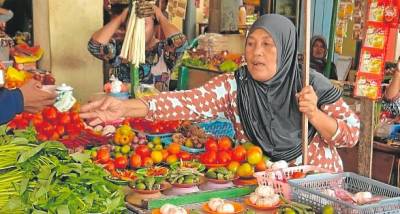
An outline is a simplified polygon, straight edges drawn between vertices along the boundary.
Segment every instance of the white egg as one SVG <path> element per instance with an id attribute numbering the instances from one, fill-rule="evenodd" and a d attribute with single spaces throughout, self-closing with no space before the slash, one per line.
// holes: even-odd
<path id="1" fill-rule="evenodd" d="M 372 194 L 369 192 L 359 192 L 354 195 L 355 200 L 357 203 L 358 204 L 363 204 L 369 202 L 372 198 Z"/>
<path id="2" fill-rule="evenodd" d="M 220 213 L 234 213 L 235 211 L 234 206 L 230 203 L 225 203 L 221 205 L 217 208 L 217 212 Z"/>
<path id="3" fill-rule="evenodd" d="M 285 160 L 281 160 L 276 162 L 272 165 L 272 169 L 275 170 L 288 168 L 288 164 Z"/>
<path id="4" fill-rule="evenodd" d="M 219 206 L 224 204 L 224 200 L 220 198 L 211 198 L 209 202 L 208 203 L 209 208 L 213 211 L 216 211 Z"/>
<path id="5" fill-rule="evenodd" d="M 256 187 L 255 193 L 260 197 L 268 197 L 274 194 L 275 194 L 273 187 L 264 185 L 263 185 Z"/>
<path id="6" fill-rule="evenodd" d="M 163 214 L 168 214 L 170 209 L 173 208 L 177 207 L 176 206 L 171 204 L 164 204 L 160 209 L 160 213 Z"/>
<path id="7" fill-rule="evenodd" d="M 259 197 L 256 193 L 252 193 L 251 192 L 250 197 L 249 199 L 252 204 L 256 204 L 256 200 L 257 201 Z"/>

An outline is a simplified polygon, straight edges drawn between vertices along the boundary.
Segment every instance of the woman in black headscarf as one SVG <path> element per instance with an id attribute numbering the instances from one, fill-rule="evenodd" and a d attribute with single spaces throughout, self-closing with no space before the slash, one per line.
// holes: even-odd
<path id="1" fill-rule="evenodd" d="M 341 171 L 343 167 L 335 146 L 350 147 L 357 143 L 359 130 L 359 120 L 342 99 L 341 94 L 324 76 L 314 71 L 310 71 L 310 86 L 302 87 L 302 73 L 297 60 L 297 41 L 295 28 L 291 21 L 280 15 L 270 14 L 261 16 L 253 25 L 246 40 L 245 56 L 248 65 L 242 67 L 233 74 L 224 74 L 218 76 L 199 88 L 180 92 L 167 92 L 159 95 L 138 100 L 121 101 L 111 98 L 105 98 L 86 105 L 81 108 L 81 117 L 90 119 L 94 119 L 92 125 L 122 116 L 143 117 L 154 120 L 196 120 L 223 117 L 229 119 L 234 124 L 237 140 L 242 141 L 249 140 L 260 147 L 273 161 L 284 160 L 294 163 L 301 158 L 301 113 L 306 114 L 309 119 L 309 159 L 311 164 L 326 168 L 335 171 Z"/>
<path id="2" fill-rule="evenodd" d="M 326 60 L 327 52 L 327 44 L 325 39 L 321 36 L 313 36 L 310 43 L 311 45 L 311 54 L 310 67 L 314 69 L 318 72 L 322 74 L 324 74 L 324 68 L 326 67 L 327 63 L 327 58 Z M 338 80 L 337 74 L 336 67 L 334 63 L 330 62 L 331 64 L 331 69 L 329 79 L 331 79 Z"/>

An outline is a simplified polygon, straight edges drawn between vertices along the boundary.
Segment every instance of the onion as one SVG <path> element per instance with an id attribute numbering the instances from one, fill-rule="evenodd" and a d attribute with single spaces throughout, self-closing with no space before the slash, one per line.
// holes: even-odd
<path id="1" fill-rule="evenodd" d="M 364 204 L 370 201 L 371 201 L 372 197 L 372 194 L 369 192 L 359 192 L 354 195 L 354 198 L 357 204 Z"/>
<path id="2" fill-rule="evenodd" d="M 224 200 L 220 198 L 212 198 L 208 203 L 209 208 L 213 211 L 217 211 L 217 208 L 222 205 L 224 204 Z"/>
<path id="3" fill-rule="evenodd" d="M 225 203 L 223 204 L 219 206 L 218 205 L 217 212 L 220 213 L 234 213 L 235 211 L 234 206 L 230 203 Z"/>
<path id="4" fill-rule="evenodd" d="M 175 207 L 177 207 L 171 204 L 164 204 L 160 209 L 160 213 L 163 214 L 168 214 L 170 209 Z"/>

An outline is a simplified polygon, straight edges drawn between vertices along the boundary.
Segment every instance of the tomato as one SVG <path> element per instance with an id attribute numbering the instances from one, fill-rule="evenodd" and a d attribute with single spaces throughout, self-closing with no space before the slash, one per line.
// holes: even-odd
<path id="1" fill-rule="evenodd" d="M 11 121 L 6 125 L 11 129 L 15 129 L 17 126 L 15 121 L 13 120 Z"/>
<path id="2" fill-rule="evenodd" d="M 26 112 L 23 112 L 22 115 L 23 118 L 29 121 L 32 120 L 32 119 L 34 115 L 30 113 Z"/>
<path id="3" fill-rule="evenodd" d="M 218 150 L 218 146 L 217 141 L 214 137 L 208 137 L 205 143 L 205 149 L 207 152 L 210 151 L 216 151 Z"/>
<path id="4" fill-rule="evenodd" d="M 258 146 L 251 146 L 247 151 L 247 153 L 257 152 L 261 154 L 261 156 L 263 152 L 262 149 Z"/>
<path id="5" fill-rule="evenodd" d="M 28 120 L 24 119 L 19 119 L 21 120 L 16 120 L 16 128 L 19 129 L 25 129 L 29 124 Z"/>
<path id="6" fill-rule="evenodd" d="M 181 160 L 186 161 L 191 160 L 191 158 L 192 158 L 190 153 L 185 151 L 181 151 L 178 155 L 178 156 Z"/>
<path id="7" fill-rule="evenodd" d="M 295 179 L 302 178 L 306 176 L 306 174 L 302 172 L 294 172 L 291 177 L 291 179 Z"/>
<path id="8" fill-rule="evenodd" d="M 145 167 L 149 167 L 153 166 L 153 161 L 150 157 L 146 157 L 144 158 L 143 158 L 142 162 L 142 166 Z"/>
<path id="9" fill-rule="evenodd" d="M 42 133 L 38 133 L 37 136 L 37 140 L 41 142 L 47 141 L 48 139 L 48 137 Z"/>
<path id="10" fill-rule="evenodd" d="M 246 157 L 246 149 L 242 146 L 238 146 L 234 148 L 232 154 L 232 160 L 236 161 L 241 162 L 245 161 Z"/>
<path id="11" fill-rule="evenodd" d="M 60 139 L 60 136 L 57 132 L 53 131 L 54 132 L 50 135 L 48 135 L 50 138 L 50 140 L 55 141 L 56 141 Z"/>
<path id="12" fill-rule="evenodd" d="M 218 153 L 217 159 L 218 163 L 223 164 L 225 164 L 231 161 L 231 154 L 230 156 L 229 152 L 226 151 L 222 151 Z"/>
<path id="13" fill-rule="evenodd" d="M 140 167 L 142 163 L 141 156 L 136 154 L 133 154 L 130 158 L 130 164 L 131 168 L 138 168 Z"/>
<path id="14" fill-rule="evenodd" d="M 79 113 L 75 112 L 70 112 L 70 117 L 73 122 L 81 121 L 80 120 Z"/>
<path id="15" fill-rule="evenodd" d="M 104 147 L 100 149 L 97 152 L 97 160 L 98 162 L 103 164 L 107 163 L 110 159 L 110 151 L 107 149 L 103 149 Z"/>
<path id="16" fill-rule="evenodd" d="M 255 165 L 255 169 L 257 172 L 261 171 L 265 171 L 267 169 L 266 162 L 263 160 L 261 161 Z"/>
<path id="17" fill-rule="evenodd" d="M 58 123 L 64 125 L 69 124 L 71 121 L 70 114 L 67 112 L 61 112 L 63 113 L 59 113 L 58 116 Z"/>
<path id="18" fill-rule="evenodd" d="M 44 118 L 44 119 L 52 121 L 56 120 L 57 116 L 57 111 L 55 107 L 46 107 L 42 110 L 42 114 Z"/>
<path id="19" fill-rule="evenodd" d="M 113 172 L 115 169 L 116 168 L 114 162 L 111 160 L 105 164 L 104 167 L 104 168 L 110 172 Z"/>
<path id="20" fill-rule="evenodd" d="M 250 149 L 247 153 L 247 162 L 253 165 L 255 165 L 259 163 L 260 161 L 264 161 L 262 159 L 262 153 L 261 153 L 258 151 L 254 150 L 250 151 Z"/>
<path id="21" fill-rule="evenodd" d="M 116 158 L 115 157 L 114 164 L 116 169 L 125 169 L 127 167 L 128 163 L 128 159 L 124 156 L 120 156 Z"/>
<path id="22" fill-rule="evenodd" d="M 200 157 L 200 161 L 205 164 L 211 164 L 216 163 L 216 160 L 217 156 L 215 151 L 208 151 L 210 152 L 203 153 Z"/>
<path id="23" fill-rule="evenodd" d="M 80 129 L 77 128 L 75 124 L 71 123 L 70 123 L 66 125 L 65 128 L 65 129 L 68 134 L 76 134 L 80 132 Z"/>
<path id="24" fill-rule="evenodd" d="M 42 123 L 38 125 L 38 129 L 45 134 L 48 135 L 52 134 L 53 130 L 54 132 L 54 127 L 48 122 L 45 121 L 43 122 Z"/>
<path id="25" fill-rule="evenodd" d="M 55 132 L 61 136 L 64 134 L 65 130 L 64 126 L 62 125 L 57 125 L 55 131 Z"/>
<path id="26" fill-rule="evenodd" d="M 34 126 L 38 126 L 37 125 L 42 123 L 43 121 L 43 117 L 41 113 L 37 113 L 33 115 L 32 122 Z"/>
<path id="27" fill-rule="evenodd" d="M 179 154 L 179 153 L 181 149 L 181 145 L 177 143 L 171 143 L 168 147 L 167 149 L 170 154 L 175 154 L 175 155 Z"/>
<path id="28" fill-rule="evenodd" d="M 142 158 L 147 157 L 149 157 L 151 152 L 149 147 L 146 145 L 139 145 L 135 150 L 135 152 L 136 154 L 141 156 Z"/>
<path id="29" fill-rule="evenodd" d="M 221 151 L 225 151 L 231 149 L 232 145 L 232 142 L 230 138 L 226 136 L 224 136 L 218 139 L 218 149 Z"/>

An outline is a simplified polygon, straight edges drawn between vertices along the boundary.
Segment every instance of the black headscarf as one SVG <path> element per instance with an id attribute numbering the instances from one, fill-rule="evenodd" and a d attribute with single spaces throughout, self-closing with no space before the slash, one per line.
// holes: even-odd
<path id="1" fill-rule="evenodd" d="M 277 73 L 269 80 L 265 82 L 260 82 L 253 79 L 246 66 L 242 67 L 236 71 L 235 76 L 238 87 L 237 103 L 241 122 L 246 135 L 252 142 L 261 146 L 266 153 L 273 161 L 278 160 L 284 160 L 289 161 L 294 159 L 301 155 L 301 113 L 298 108 L 298 104 L 295 94 L 301 91 L 302 87 L 302 72 L 299 67 L 296 55 L 297 51 L 297 39 L 295 27 L 290 20 L 281 15 L 273 14 L 267 14 L 260 17 L 252 26 L 249 35 L 256 29 L 262 29 L 268 32 L 272 37 L 275 43 L 277 50 Z M 329 80 L 322 75 L 314 71 L 310 71 L 310 85 L 312 85 L 318 97 L 318 105 L 319 109 L 322 105 L 334 103 L 341 97 L 341 92 L 332 85 Z M 309 123 L 309 131 L 308 136 L 310 140 L 315 135 L 316 131 Z"/>
<path id="2" fill-rule="evenodd" d="M 327 50 L 327 44 L 325 38 L 317 35 L 318 36 L 313 36 L 310 43 L 311 47 L 310 62 L 310 67 L 318 72 L 322 74 L 324 74 L 324 70 L 326 66 L 327 62 L 326 56 L 328 51 Z M 325 51 L 324 56 L 321 58 L 317 58 L 313 56 L 313 47 L 315 43 L 315 42 L 319 41 L 323 44 Z M 338 79 L 336 69 L 336 67 L 334 63 L 331 63 L 331 69 L 329 77 L 329 79 L 333 79 L 336 80 Z"/>

